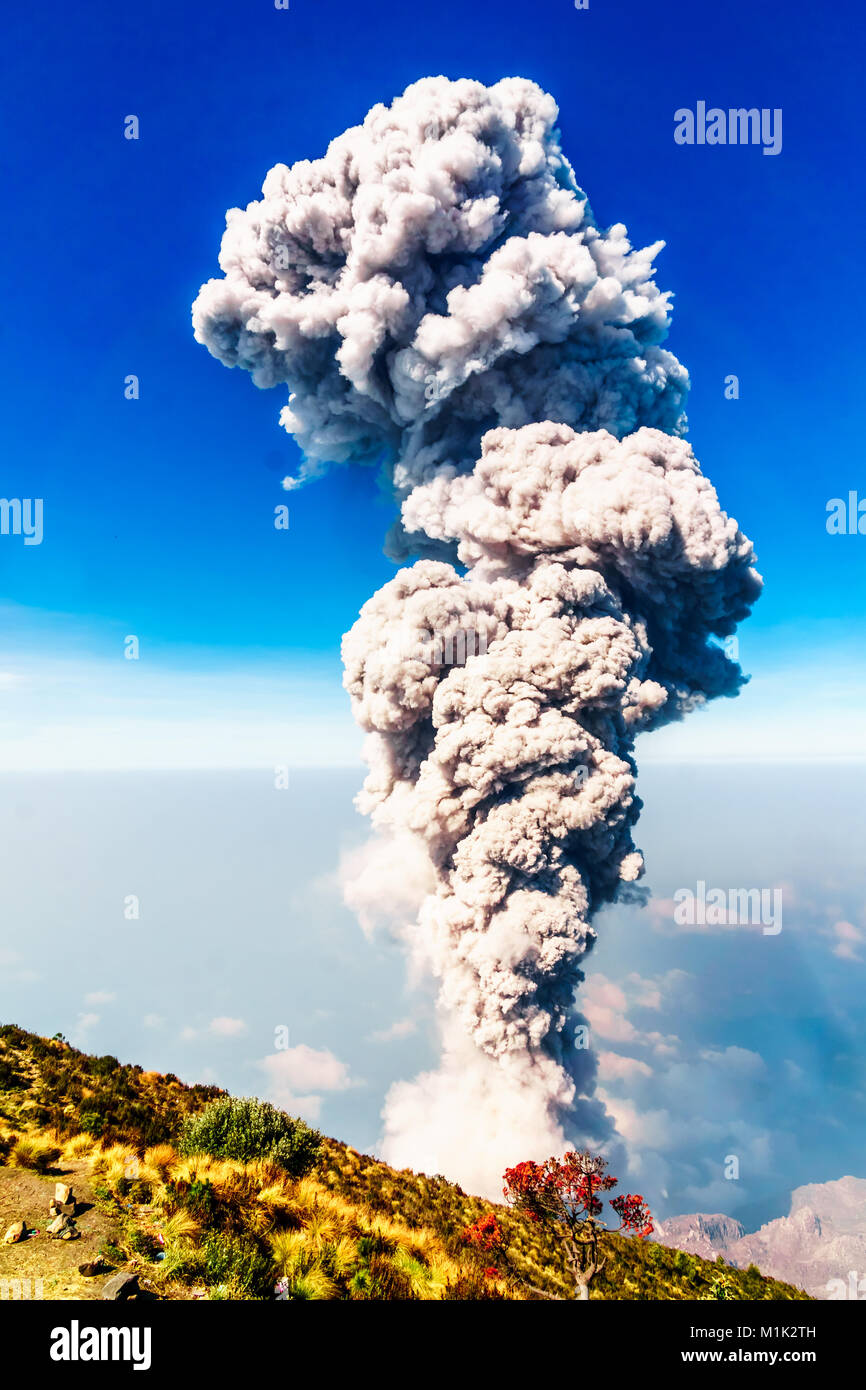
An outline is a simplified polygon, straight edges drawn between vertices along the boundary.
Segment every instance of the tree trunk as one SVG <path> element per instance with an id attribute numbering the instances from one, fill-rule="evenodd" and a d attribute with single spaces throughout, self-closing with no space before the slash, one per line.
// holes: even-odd
<path id="1" fill-rule="evenodd" d="M 602 1260 L 589 1262 L 583 1269 L 574 1269 L 574 1274 L 576 1290 L 575 1298 L 580 1301 L 589 1301 L 589 1288 L 592 1281 L 595 1277 L 604 1267 L 607 1259 Z"/>

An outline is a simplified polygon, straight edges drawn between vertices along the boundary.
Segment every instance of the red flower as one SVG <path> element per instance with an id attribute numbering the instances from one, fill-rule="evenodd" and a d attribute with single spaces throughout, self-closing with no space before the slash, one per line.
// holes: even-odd
<path id="1" fill-rule="evenodd" d="M 466 1227 L 462 1234 L 463 1242 L 486 1252 L 492 1252 L 501 1248 L 503 1243 L 503 1235 L 497 1219 L 494 1213 L 490 1212 L 473 1224 Z"/>
<path id="2" fill-rule="evenodd" d="M 654 1229 L 649 1209 L 640 1194 L 625 1194 L 611 1200 L 611 1206 L 619 1215 L 621 1223 L 620 1229 L 628 1231 L 641 1238 L 651 1234 Z"/>
<path id="3" fill-rule="evenodd" d="M 616 1187 L 617 1179 L 605 1173 L 606 1161 L 587 1152 L 569 1151 L 559 1160 L 553 1157 L 544 1164 L 526 1161 L 505 1172 L 503 1195 L 533 1220 L 558 1222 L 573 1228 L 595 1220 L 602 1215 L 604 1204 L 600 1195 Z M 640 1195 L 629 1194 L 612 1199 L 611 1205 L 620 1218 L 620 1228 L 644 1237 L 653 1230 L 649 1209 Z"/>

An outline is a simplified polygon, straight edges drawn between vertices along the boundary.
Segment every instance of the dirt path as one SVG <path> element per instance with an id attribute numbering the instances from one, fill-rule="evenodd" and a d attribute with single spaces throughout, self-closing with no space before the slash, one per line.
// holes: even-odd
<path id="1" fill-rule="evenodd" d="M 13 1283 L 11 1288 L 2 1281 L 30 1280 L 29 1296 L 55 1300 L 97 1300 L 109 1274 L 88 1278 L 78 1273 L 78 1265 L 98 1259 L 103 1244 L 116 1241 L 120 1232 L 119 1224 L 97 1205 L 93 1192 L 92 1179 L 84 1162 L 70 1162 L 53 1171 L 49 1178 L 15 1167 L 0 1167 L 0 1241 L 10 1225 L 19 1220 L 26 1221 L 28 1230 L 36 1232 L 17 1244 L 0 1246 L 0 1298 L 27 1296 L 27 1286 L 22 1283 L 21 1293 Z M 45 1234 L 51 1219 L 48 1214 L 55 1184 L 58 1179 L 71 1186 L 80 1212 L 74 1220 L 81 1239 L 69 1241 L 52 1239 Z"/>

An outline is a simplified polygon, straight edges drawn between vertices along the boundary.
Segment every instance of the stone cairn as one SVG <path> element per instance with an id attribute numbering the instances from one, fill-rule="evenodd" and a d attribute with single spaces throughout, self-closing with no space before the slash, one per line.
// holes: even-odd
<path id="1" fill-rule="evenodd" d="M 61 1182 L 56 1182 L 54 1195 L 49 1206 L 50 1223 L 45 1233 L 52 1239 L 73 1240 L 81 1237 L 75 1223 L 77 1206 L 71 1187 Z M 26 1221 L 17 1221 L 9 1227 L 3 1239 L 4 1244 L 18 1243 L 28 1237 L 28 1227 Z"/>

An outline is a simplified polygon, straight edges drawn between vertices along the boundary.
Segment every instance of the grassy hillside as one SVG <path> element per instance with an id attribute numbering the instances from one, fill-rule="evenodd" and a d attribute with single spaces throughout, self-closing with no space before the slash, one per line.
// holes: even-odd
<path id="1" fill-rule="evenodd" d="M 507 1209 L 468 1195 L 442 1177 L 395 1170 L 332 1139 L 322 1138 L 313 1169 L 297 1178 L 270 1157 L 247 1161 L 181 1153 L 185 1121 L 224 1094 L 212 1086 L 185 1086 L 177 1079 L 83 1054 L 61 1040 L 44 1040 L 13 1026 L 0 1027 L 0 1194 L 21 1170 L 45 1174 L 74 1171 L 113 1224 L 114 1238 L 101 1249 L 109 1265 L 135 1268 L 158 1295 L 167 1298 L 274 1298 L 277 1284 L 286 1299 L 527 1299 L 523 1280 L 562 1298 L 571 1296 L 557 1243 L 531 1222 Z M 591 1288 L 593 1299 L 805 1299 L 806 1294 L 751 1270 L 739 1271 L 649 1242 L 608 1235 L 605 1239 L 607 1266 Z M 510 1275 L 490 1276 L 462 1239 L 464 1228 L 494 1210 L 507 1240 Z"/>

